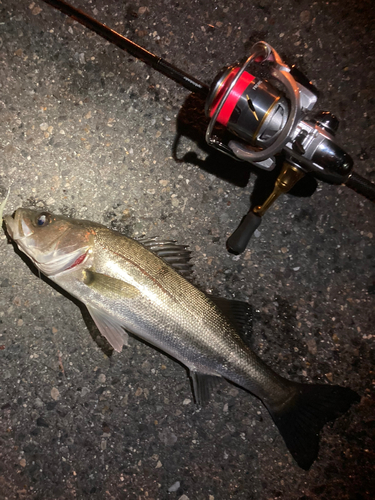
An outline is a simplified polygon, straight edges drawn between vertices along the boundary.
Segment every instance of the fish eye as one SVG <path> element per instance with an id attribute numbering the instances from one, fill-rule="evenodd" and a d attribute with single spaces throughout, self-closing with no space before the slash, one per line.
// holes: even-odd
<path id="1" fill-rule="evenodd" d="M 51 219 L 50 214 L 46 212 L 42 212 L 44 213 L 39 214 L 36 219 L 36 225 L 40 227 L 42 227 L 48 225 Z"/>

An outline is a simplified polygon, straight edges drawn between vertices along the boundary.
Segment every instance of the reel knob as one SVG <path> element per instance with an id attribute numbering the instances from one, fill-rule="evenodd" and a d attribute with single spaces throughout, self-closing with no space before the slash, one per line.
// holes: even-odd
<path id="1" fill-rule="evenodd" d="M 281 195 L 286 193 L 306 174 L 297 166 L 285 161 L 282 169 L 276 181 L 273 191 L 264 203 L 260 206 L 258 206 L 248 212 L 232 235 L 227 239 L 227 247 L 230 252 L 237 254 L 242 253 L 246 248 L 251 237 L 260 224 L 262 219 L 262 217 L 269 208 L 277 199 Z"/>

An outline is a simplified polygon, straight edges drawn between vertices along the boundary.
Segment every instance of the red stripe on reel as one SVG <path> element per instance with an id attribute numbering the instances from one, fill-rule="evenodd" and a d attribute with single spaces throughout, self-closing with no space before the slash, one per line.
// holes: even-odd
<path id="1" fill-rule="evenodd" d="M 217 121 L 224 126 L 226 126 L 238 101 L 248 86 L 255 78 L 254 76 L 246 72 L 244 72 L 225 101 L 221 110 L 218 116 Z M 239 68 L 234 68 L 224 81 L 219 92 L 210 111 L 210 117 L 212 117 L 221 101 L 221 100 L 227 89 L 235 77 L 239 70 Z"/>

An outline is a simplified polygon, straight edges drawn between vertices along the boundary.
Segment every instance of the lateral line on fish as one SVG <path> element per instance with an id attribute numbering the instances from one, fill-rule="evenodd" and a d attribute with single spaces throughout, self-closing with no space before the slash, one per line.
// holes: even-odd
<path id="1" fill-rule="evenodd" d="M 133 265 L 140 270 L 143 275 L 147 277 L 167 295 L 176 303 L 185 308 L 184 304 L 182 303 L 171 293 L 156 280 L 139 265 L 130 259 L 121 254 L 118 253 L 111 250 L 102 242 L 103 247 L 110 253 L 122 258 L 126 261 Z M 164 264 L 168 266 L 168 264 L 161 258 L 154 254 L 153 255 L 161 260 Z M 196 321 L 201 324 L 202 319 L 199 317 L 195 316 Z M 179 273 L 172 268 L 172 270 L 178 274 Z"/>
<path id="2" fill-rule="evenodd" d="M 122 258 L 126 261 L 133 265 L 140 270 L 143 275 L 151 279 L 152 282 L 156 285 L 167 295 L 176 303 L 178 304 L 186 310 L 186 306 L 164 287 L 146 271 L 142 267 L 123 255 L 118 253 L 111 250 L 102 242 L 103 246 L 108 252 L 113 254 Z M 202 318 L 194 314 L 196 320 L 199 325 L 202 321 Z M 157 256 L 158 255 L 152 254 L 156 257 L 162 261 L 166 266 L 170 267 L 162 258 Z M 171 268 L 173 271 L 180 276 L 178 272 Z"/>
<path id="3" fill-rule="evenodd" d="M 104 245 L 103 246 L 108 252 L 113 254 L 124 259 L 126 261 L 133 265 L 138 269 L 140 270 L 142 274 L 149 278 L 164 292 L 171 298 L 175 301 L 176 301 L 175 297 L 167 290 L 155 279 L 146 271 L 138 264 L 123 255 L 113 251 Z M 163 260 L 159 258 L 158 256 L 159 260 Z M 156 254 L 155 257 L 157 257 Z"/>

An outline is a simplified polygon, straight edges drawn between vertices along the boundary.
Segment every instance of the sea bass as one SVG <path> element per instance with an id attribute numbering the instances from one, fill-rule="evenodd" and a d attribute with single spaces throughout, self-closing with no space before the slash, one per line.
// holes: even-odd
<path id="1" fill-rule="evenodd" d="M 160 241 L 156 239 L 137 241 L 96 223 L 43 212 L 20 208 L 13 215 L 4 217 L 8 233 L 18 246 L 46 276 L 85 304 L 99 330 L 117 352 L 127 343 L 127 331 L 141 338 L 177 359 L 189 369 L 196 401 L 201 404 L 207 400 L 209 382 L 222 377 L 259 397 L 270 413 L 292 455 L 300 467 L 308 470 L 318 455 L 318 435 L 323 425 L 348 410 L 351 405 L 359 400 L 359 396 L 349 388 L 319 384 L 302 384 L 285 379 L 268 367 L 241 339 L 234 318 L 242 313 L 237 301 L 237 313 L 230 315 L 213 299 L 196 287 L 183 276 L 189 273 L 189 251 L 171 241 Z"/>

